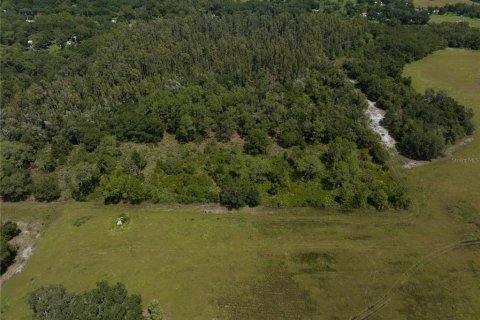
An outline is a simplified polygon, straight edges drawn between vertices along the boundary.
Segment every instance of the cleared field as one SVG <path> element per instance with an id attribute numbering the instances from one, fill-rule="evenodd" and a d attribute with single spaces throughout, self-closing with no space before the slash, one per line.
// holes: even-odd
<path id="1" fill-rule="evenodd" d="M 413 2 L 416 7 L 441 7 L 450 4 L 462 3 L 475 4 L 475 2 L 468 0 L 414 0 Z"/>
<path id="2" fill-rule="evenodd" d="M 459 221 L 439 220 L 432 221 L 424 216 L 417 216 L 413 213 L 331 212 L 307 209 L 246 209 L 236 213 L 207 214 L 197 207 L 139 207 L 121 206 L 109 207 L 87 203 L 51 205 L 64 214 L 45 231 L 24 271 L 13 278 L 4 288 L 2 300 L 5 313 L 3 319 L 29 319 L 29 311 L 23 300 L 28 292 L 41 285 L 61 283 L 73 291 L 91 288 L 100 279 L 124 282 L 131 292 L 141 293 L 145 301 L 157 298 L 174 319 L 211 319 L 215 317 L 231 319 L 298 319 L 327 319 L 335 317 L 347 319 L 389 292 L 392 300 L 382 312 L 382 316 L 400 319 L 413 310 L 413 305 L 402 297 L 412 295 L 400 283 L 409 267 L 439 248 L 443 248 L 465 237 L 465 225 Z M 473 297 L 474 286 L 468 284 L 456 289 L 459 279 L 474 285 L 474 277 L 480 275 L 480 261 L 475 261 L 475 250 L 451 248 L 421 267 L 434 279 L 450 279 L 441 284 L 468 297 Z M 474 304 L 459 305 L 454 298 L 445 299 L 467 315 L 480 314 Z M 123 231 L 115 229 L 116 216 L 126 212 L 132 220 Z M 3 209 L 7 219 L 11 211 L 20 212 L 28 209 L 6 204 Z M 45 215 L 45 207 L 29 203 L 30 207 L 37 206 L 37 215 Z M 446 311 L 442 309 L 431 311 L 432 316 Z M 471 265 L 474 271 L 467 269 Z"/>
<path id="3" fill-rule="evenodd" d="M 15 204 L 2 204 L 2 219 L 44 222 L 45 230 L 23 272 L 15 276 L 2 290 L 2 319 L 15 320 L 29 319 L 29 310 L 25 302 L 26 295 L 37 286 L 59 283 L 74 291 L 92 288 L 97 280 L 120 281 L 126 284 L 130 292 L 142 294 L 146 303 L 156 298 L 173 319 L 366 319 L 360 316 L 371 315 L 368 319 L 480 319 L 480 246 L 466 246 L 463 240 L 480 238 L 480 135 L 478 130 L 472 142 L 458 148 L 453 154 L 424 166 L 408 171 L 408 178 L 415 192 L 415 206 L 409 212 L 338 211 L 311 209 L 246 208 L 236 212 L 205 213 L 201 206 L 106 206 L 94 203 L 58 203 L 47 205 L 30 202 Z M 415 88 L 422 91 L 428 87 L 446 90 L 454 97 L 477 112 L 475 123 L 480 126 L 480 52 L 450 49 L 439 52 L 407 67 L 406 74 L 412 76 Z M 115 226 L 116 218 L 123 213 L 129 214 L 130 223 L 120 230 Z"/>
<path id="4" fill-rule="evenodd" d="M 464 22 L 468 23 L 470 27 L 480 28 L 480 19 L 475 19 L 463 16 L 453 15 L 430 15 L 430 18 L 429 23 L 437 23 L 448 22 L 453 23 Z"/>

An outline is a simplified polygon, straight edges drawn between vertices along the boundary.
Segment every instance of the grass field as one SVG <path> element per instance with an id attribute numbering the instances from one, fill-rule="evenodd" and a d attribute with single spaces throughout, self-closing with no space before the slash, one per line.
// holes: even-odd
<path id="1" fill-rule="evenodd" d="M 69 290 L 76 291 L 92 288 L 97 280 L 123 281 L 131 292 L 141 294 L 146 304 L 155 297 L 173 319 L 352 319 L 356 315 L 372 315 L 367 319 L 480 319 L 480 247 L 459 245 L 462 240 L 480 238 L 480 160 L 480 135 L 478 130 L 472 142 L 460 147 L 451 155 L 428 164 L 408 171 L 408 178 L 415 192 L 415 205 L 408 212 L 338 211 L 311 209 L 246 208 L 232 213 L 206 214 L 200 206 L 105 206 L 99 203 L 57 203 L 48 205 L 29 202 L 2 205 L 2 219 L 43 222 L 45 230 L 23 272 L 15 276 L 2 290 L 2 320 L 29 320 L 29 310 L 25 303 L 25 296 L 37 286 L 62 282 Z M 428 87 L 446 90 L 454 97 L 477 112 L 475 122 L 480 128 L 480 52 L 448 49 L 434 54 L 407 67 L 405 73 L 413 77 L 413 85 L 421 91 Z M 116 216 L 125 212 L 132 219 L 123 231 L 115 227 Z"/>
<path id="2" fill-rule="evenodd" d="M 449 4 L 464 3 L 471 4 L 475 4 L 475 2 L 468 0 L 414 0 L 413 2 L 416 7 L 442 7 Z"/>
<path id="3" fill-rule="evenodd" d="M 480 28 L 480 19 L 475 19 L 463 16 L 453 15 L 430 15 L 430 18 L 429 23 L 437 23 L 448 22 L 453 23 L 464 22 L 468 23 L 470 27 Z"/>

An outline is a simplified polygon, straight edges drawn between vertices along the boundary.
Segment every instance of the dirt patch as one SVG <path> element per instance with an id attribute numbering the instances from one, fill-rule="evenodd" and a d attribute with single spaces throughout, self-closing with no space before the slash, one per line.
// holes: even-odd
<path id="1" fill-rule="evenodd" d="M 428 161 L 416 160 L 405 158 L 405 163 L 402 164 L 402 168 L 406 169 L 410 169 L 428 164 L 430 162 Z"/>
<path id="2" fill-rule="evenodd" d="M 370 120 L 369 122 L 370 128 L 380 136 L 382 144 L 389 149 L 394 149 L 396 142 L 390 135 L 387 129 L 381 125 L 381 121 L 384 119 L 386 112 L 383 110 L 377 107 L 375 102 L 368 100 L 368 107 L 365 111 Z"/>

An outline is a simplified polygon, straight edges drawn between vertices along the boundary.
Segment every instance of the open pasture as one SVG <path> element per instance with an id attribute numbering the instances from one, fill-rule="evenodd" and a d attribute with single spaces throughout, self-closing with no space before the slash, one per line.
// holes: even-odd
<path id="1" fill-rule="evenodd" d="M 441 15 L 432 14 L 430 17 L 429 23 L 441 23 L 445 22 L 454 23 L 464 22 L 468 23 L 470 27 L 480 28 L 480 19 L 475 19 L 468 17 L 456 15 L 447 14 Z"/>

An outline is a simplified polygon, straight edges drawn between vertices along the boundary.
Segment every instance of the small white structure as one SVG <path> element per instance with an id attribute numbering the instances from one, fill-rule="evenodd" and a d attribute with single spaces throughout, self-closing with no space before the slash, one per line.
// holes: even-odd
<path id="1" fill-rule="evenodd" d="M 363 17 L 367 17 L 368 15 L 368 13 L 366 12 L 362 12 L 361 15 Z"/>
<path id="2" fill-rule="evenodd" d="M 28 40 L 27 42 L 29 45 L 33 45 L 33 41 L 32 40 Z"/>
<path id="3" fill-rule="evenodd" d="M 27 18 L 26 21 L 28 23 L 34 23 L 35 21 L 36 20 L 32 19 Z"/>
<path id="4" fill-rule="evenodd" d="M 118 19 L 118 17 L 112 17 L 111 20 L 112 23 L 116 23 Z"/>
<path id="5" fill-rule="evenodd" d="M 123 220 L 121 217 L 117 219 L 117 226 L 122 226 L 123 224 Z"/>
<path id="6" fill-rule="evenodd" d="M 75 36 L 73 36 L 70 40 L 66 41 L 65 45 L 68 46 L 70 46 L 77 43 L 77 37 Z"/>

